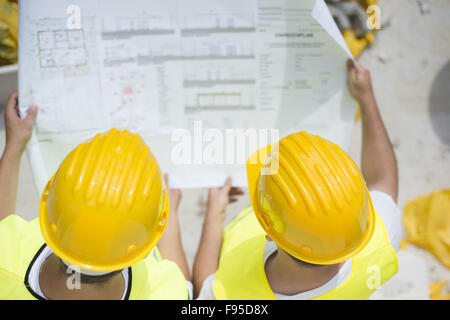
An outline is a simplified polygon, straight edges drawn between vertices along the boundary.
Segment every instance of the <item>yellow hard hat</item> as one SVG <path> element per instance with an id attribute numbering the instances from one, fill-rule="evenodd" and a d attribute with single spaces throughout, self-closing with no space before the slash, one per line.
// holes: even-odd
<path id="1" fill-rule="evenodd" d="M 248 159 L 247 166 L 248 186 L 253 209 L 258 220 L 265 231 L 281 248 L 291 255 L 303 261 L 315 264 L 334 264 L 347 260 L 362 249 L 369 241 L 373 232 L 375 220 L 375 212 L 363 176 L 355 163 L 340 147 L 318 136 L 314 136 L 304 132 L 292 134 L 275 144 L 259 150 Z"/>
<path id="2" fill-rule="evenodd" d="M 168 220 L 168 201 L 167 192 L 163 176 L 156 160 L 152 153 L 141 137 L 126 130 L 122 131 L 113 129 L 103 134 L 97 134 L 93 139 L 81 144 L 66 157 L 56 173 L 49 181 L 41 197 L 39 215 L 41 231 L 46 242 L 56 255 L 65 261 L 84 269 L 96 271 L 111 271 L 126 268 L 147 256 L 162 236 Z"/>

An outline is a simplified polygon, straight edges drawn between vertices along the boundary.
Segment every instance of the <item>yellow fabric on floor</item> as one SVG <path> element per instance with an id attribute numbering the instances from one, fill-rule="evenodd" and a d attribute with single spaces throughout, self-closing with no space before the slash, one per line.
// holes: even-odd
<path id="1" fill-rule="evenodd" d="M 405 207 L 403 213 L 403 223 L 408 236 L 404 239 L 403 244 L 410 243 L 420 246 L 432 253 L 434 256 L 448 268 L 450 268 L 450 190 L 442 190 L 433 193 L 427 196 L 420 197 L 409 202 Z"/>
<path id="2" fill-rule="evenodd" d="M 439 282 L 434 282 L 429 285 L 430 299 L 433 300 L 450 300 L 450 294 L 441 294 L 442 290 L 446 284 L 448 282 L 446 281 L 437 281 Z"/>

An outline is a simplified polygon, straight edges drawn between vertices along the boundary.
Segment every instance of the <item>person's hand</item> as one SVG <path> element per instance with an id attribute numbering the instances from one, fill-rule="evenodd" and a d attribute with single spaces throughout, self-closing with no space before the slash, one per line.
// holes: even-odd
<path id="1" fill-rule="evenodd" d="M 33 124 L 37 114 L 38 110 L 37 106 L 34 105 L 28 109 L 26 117 L 23 119 L 20 118 L 18 107 L 18 96 L 17 92 L 10 95 L 7 105 L 5 109 L 5 118 L 6 140 L 6 149 L 16 152 L 20 155 L 24 152 L 27 143 L 31 137 Z"/>
<path id="2" fill-rule="evenodd" d="M 168 195 L 169 201 L 169 210 L 174 213 L 178 212 L 178 208 L 181 201 L 182 195 L 182 194 L 180 189 L 172 188 L 167 188 Z M 164 178 L 167 187 L 168 178 L 168 174 L 164 174 Z"/>
<path id="3" fill-rule="evenodd" d="M 356 62 L 353 65 L 353 61 L 349 59 L 347 62 L 348 80 L 348 87 L 351 94 L 358 103 L 363 104 L 373 97 L 373 92 L 370 73 L 369 71 Z"/>
<path id="4" fill-rule="evenodd" d="M 232 181 L 231 177 L 228 177 L 223 187 L 210 188 L 208 196 L 208 204 L 207 215 L 216 219 L 221 223 L 223 223 L 225 216 L 225 211 L 228 204 L 238 201 L 237 197 L 244 194 L 241 188 L 232 187 Z"/>

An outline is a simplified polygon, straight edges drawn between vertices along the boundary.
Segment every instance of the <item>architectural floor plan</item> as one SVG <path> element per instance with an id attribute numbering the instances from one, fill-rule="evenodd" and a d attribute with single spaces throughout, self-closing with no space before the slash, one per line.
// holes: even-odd
<path id="1" fill-rule="evenodd" d="M 21 113 L 34 103 L 40 108 L 30 151 L 38 187 L 51 175 L 69 150 L 85 139 L 112 127 L 125 128 L 143 135 L 166 171 L 182 176 L 186 186 L 206 186 L 216 184 L 228 174 L 235 176 L 236 184 L 245 185 L 244 166 L 188 168 L 170 163 L 170 134 L 179 127 L 190 131 L 199 120 L 204 127 L 218 129 L 275 128 L 280 130 L 280 137 L 299 129 L 321 134 L 342 145 L 347 145 L 352 124 L 355 104 L 347 94 L 345 82 L 345 62 L 348 52 L 332 19 L 322 0 L 189 0 L 146 1 L 142 0 L 21 0 L 20 5 L 20 47 L 19 88 Z M 194 176 L 218 176 L 215 181 L 198 179 L 201 183 L 190 182 Z"/>

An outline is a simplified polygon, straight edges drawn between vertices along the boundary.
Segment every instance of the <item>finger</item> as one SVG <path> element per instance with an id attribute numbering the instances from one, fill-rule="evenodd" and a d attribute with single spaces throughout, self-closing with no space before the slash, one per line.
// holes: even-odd
<path id="1" fill-rule="evenodd" d="M 168 178 L 168 174 L 166 173 L 164 175 L 164 179 L 167 186 Z"/>
<path id="2" fill-rule="evenodd" d="M 352 82 L 356 77 L 356 68 L 354 67 L 352 67 L 347 69 L 347 78 L 349 82 Z"/>
<path id="3" fill-rule="evenodd" d="M 17 99 L 18 96 L 17 91 L 9 96 L 7 104 L 5 109 L 5 113 L 9 115 L 16 114 L 17 114 L 17 104 L 18 106 Z"/>
<path id="4" fill-rule="evenodd" d="M 229 178 L 228 176 L 223 187 L 223 190 L 228 193 L 230 190 L 232 186 L 232 179 L 229 175 Z"/>
<path id="5" fill-rule="evenodd" d="M 13 93 L 9 96 L 7 104 L 7 108 L 15 108 L 17 104 L 17 100 L 18 94 L 19 93 L 15 92 Z"/>
<path id="6" fill-rule="evenodd" d="M 244 192 L 241 188 L 233 187 L 232 187 L 229 193 L 231 195 L 243 195 L 244 193 Z"/>
<path id="7" fill-rule="evenodd" d="M 356 73 L 360 73 L 364 71 L 365 70 L 364 68 L 361 64 L 356 62 L 355 65 L 355 69 Z"/>
<path id="8" fill-rule="evenodd" d="M 354 64 L 353 60 L 352 59 L 348 59 L 346 62 L 347 70 L 349 71 L 353 69 L 355 65 Z"/>
<path id="9" fill-rule="evenodd" d="M 32 105 L 27 111 L 27 114 L 24 120 L 29 126 L 32 126 L 37 115 L 38 111 L 38 107 L 36 105 Z"/>
<path id="10" fill-rule="evenodd" d="M 357 80 L 358 74 L 357 68 L 356 66 L 351 69 L 350 69 L 348 73 L 348 77 L 351 82 L 355 82 Z"/>

